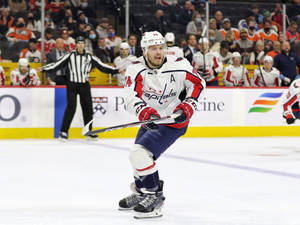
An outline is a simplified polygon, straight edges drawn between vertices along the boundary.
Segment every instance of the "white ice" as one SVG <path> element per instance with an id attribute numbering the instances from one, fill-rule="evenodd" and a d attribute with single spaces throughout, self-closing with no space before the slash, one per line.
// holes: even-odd
<path id="1" fill-rule="evenodd" d="M 128 150 L 134 139 L 106 139 L 95 142 L 89 142 L 85 140 L 70 140 L 64 144 L 56 140 L 0 140 L 0 225 L 130 225 L 128 224 L 163 225 L 300 225 L 300 155 L 299 138 L 273 138 L 183 138 L 177 141 L 158 161 L 160 176 L 165 182 L 164 194 L 166 198 L 163 211 L 163 217 L 155 219 L 139 220 L 133 219 L 133 212 L 118 212 L 118 200 L 130 193 L 129 185 L 132 180 L 132 172 L 128 157 Z"/>

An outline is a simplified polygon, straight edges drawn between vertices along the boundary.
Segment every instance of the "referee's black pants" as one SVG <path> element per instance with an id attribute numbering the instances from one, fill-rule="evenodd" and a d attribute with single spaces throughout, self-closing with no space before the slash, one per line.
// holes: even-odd
<path id="1" fill-rule="evenodd" d="M 80 98 L 80 102 L 82 110 L 84 122 L 84 124 L 86 124 L 93 119 L 93 108 L 92 103 L 91 90 L 89 82 L 83 83 L 77 83 L 68 81 L 66 86 L 67 88 L 67 105 L 65 111 L 61 128 L 61 131 L 64 132 L 68 133 L 69 129 L 75 113 L 77 104 L 77 94 L 79 94 Z M 92 129 L 92 125 L 90 125 L 90 129 Z"/>

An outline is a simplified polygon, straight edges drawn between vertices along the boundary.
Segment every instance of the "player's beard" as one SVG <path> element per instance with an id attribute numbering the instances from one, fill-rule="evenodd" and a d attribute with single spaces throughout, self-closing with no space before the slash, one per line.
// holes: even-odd
<path id="1" fill-rule="evenodd" d="M 162 53 L 162 55 L 157 55 L 152 58 L 154 59 L 147 57 L 147 60 L 149 67 L 153 68 L 157 68 L 158 67 L 163 63 L 165 57 Z"/>

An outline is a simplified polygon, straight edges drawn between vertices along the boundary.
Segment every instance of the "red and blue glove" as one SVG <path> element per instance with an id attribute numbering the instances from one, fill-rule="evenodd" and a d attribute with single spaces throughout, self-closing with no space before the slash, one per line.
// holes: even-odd
<path id="1" fill-rule="evenodd" d="M 182 110 L 182 114 L 174 119 L 176 123 L 183 123 L 190 120 L 194 112 L 194 110 L 192 106 L 188 103 L 187 102 L 183 102 L 181 103 L 175 108 L 174 113 L 180 110 Z"/>
<path id="2" fill-rule="evenodd" d="M 142 121 L 148 120 L 150 119 L 159 118 L 161 117 L 155 109 L 151 107 L 147 107 L 141 111 L 139 115 L 139 120 Z M 149 130 L 154 130 L 158 129 L 158 125 L 152 122 L 151 123 L 147 123 L 144 125 L 144 129 L 145 128 Z"/>
<path id="3" fill-rule="evenodd" d="M 285 114 L 283 115 L 286 120 L 287 124 L 290 124 L 294 123 L 296 118 L 295 117 L 292 112 L 287 111 L 283 113 Z"/>

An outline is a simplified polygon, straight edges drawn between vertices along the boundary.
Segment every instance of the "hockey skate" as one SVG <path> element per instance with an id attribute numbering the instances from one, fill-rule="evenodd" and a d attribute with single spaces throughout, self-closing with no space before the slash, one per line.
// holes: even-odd
<path id="1" fill-rule="evenodd" d="M 92 135 L 87 135 L 86 138 L 86 140 L 93 141 L 98 141 L 98 135 L 94 134 L 90 134 Z"/>
<path id="2" fill-rule="evenodd" d="M 142 192 L 138 191 L 134 183 L 133 182 L 130 186 L 130 188 L 133 192 L 132 194 L 124 198 L 119 201 L 119 210 L 130 210 L 134 208 L 136 206 L 145 198 L 145 196 Z"/>
<path id="3" fill-rule="evenodd" d="M 65 132 L 60 132 L 59 135 L 58 139 L 62 142 L 66 142 L 68 138 L 68 134 Z"/>
<path id="4" fill-rule="evenodd" d="M 157 192 L 144 194 L 144 199 L 138 203 L 139 204 L 132 209 L 135 211 L 134 218 L 139 219 L 150 218 L 161 217 L 162 215 L 162 209 L 165 198 L 163 195 L 163 190 L 162 192 L 163 185 L 163 181 L 159 180 L 159 188 Z"/>

